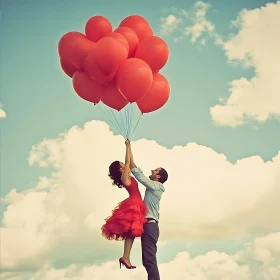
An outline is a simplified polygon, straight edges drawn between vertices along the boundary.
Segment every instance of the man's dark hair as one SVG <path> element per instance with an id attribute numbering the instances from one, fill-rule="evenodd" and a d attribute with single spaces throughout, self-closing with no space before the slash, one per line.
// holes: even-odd
<path id="1" fill-rule="evenodd" d="M 167 171 L 163 168 L 162 167 L 159 171 L 158 175 L 160 175 L 160 178 L 157 180 L 162 183 L 162 184 L 167 181 L 168 177 L 168 175 Z"/>

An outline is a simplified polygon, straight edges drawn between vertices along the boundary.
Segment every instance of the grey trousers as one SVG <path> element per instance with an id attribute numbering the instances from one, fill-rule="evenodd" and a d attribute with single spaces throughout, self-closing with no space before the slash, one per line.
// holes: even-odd
<path id="1" fill-rule="evenodd" d="M 157 223 L 147 223 L 145 224 L 144 225 L 144 232 L 142 236 L 141 235 L 142 255 L 142 262 L 148 274 L 148 280 L 160 280 L 160 277 L 157 264 L 157 260 L 156 256 L 157 250 L 157 243 L 159 236 L 159 228 Z"/>

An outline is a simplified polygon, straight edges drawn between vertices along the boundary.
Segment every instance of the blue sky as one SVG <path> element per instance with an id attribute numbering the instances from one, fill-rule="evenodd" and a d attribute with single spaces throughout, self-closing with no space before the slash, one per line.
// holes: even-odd
<path id="1" fill-rule="evenodd" d="M 85 0 L 81 1 L 65 0 L 61 1 L 51 0 L 2 0 L 1 11 L 0 40 L 1 48 L 0 57 L 1 97 L 0 101 L 7 116 L 0 119 L 1 131 L 1 198 L 14 188 L 19 192 L 36 185 L 39 176 L 50 176 L 51 167 L 43 169 L 37 166 L 30 166 L 27 161 L 33 145 L 37 145 L 45 139 L 54 139 L 74 126 L 83 127 L 86 122 L 106 119 L 101 111 L 79 98 L 74 92 L 70 78 L 60 69 L 57 47 L 58 42 L 62 35 L 70 31 L 84 32 L 85 23 L 92 15 L 103 15 L 110 20 L 115 29 L 123 18 L 132 14 L 140 14 L 148 20 L 156 35 L 161 37 L 167 42 L 170 52 L 169 59 L 162 72 L 171 84 L 171 96 L 167 104 L 159 111 L 143 116 L 132 140 L 142 139 L 155 140 L 158 144 L 170 149 L 175 146 L 184 146 L 192 142 L 208 147 L 219 153 L 225 154 L 229 162 L 233 163 L 244 158 L 259 155 L 265 161 L 271 160 L 279 152 L 280 125 L 279 120 L 272 116 L 260 122 L 254 119 L 241 125 L 220 125 L 214 122 L 209 109 L 219 103 L 219 98 L 228 99 L 231 81 L 243 78 L 250 79 L 255 76 L 257 71 L 255 66 L 247 68 L 243 65 L 232 63 L 221 46 L 217 45 L 214 38 L 205 33 L 206 45 L 191 41 L 190 36 L 186 36 L 175 42 L 173 34 L 161 34 L 162 22 L 159 18 L 166 18 L 173 9 L 191 11 L 196 1 L 152 1 L 117 1 Z M 207 1 L 211 6 L 207 11 L 207 18 L 215 27 L 215 32 L 225 40 L 229 40 L 240 30 L 230 25 L 242 9 L 252 10 L 278 1 L 251 0 L 241 1 L 213 1 Z M 208 248 L 226 247 L 230 253 L 232 244 L 223 245 L 207 240 L 203 244 L 189 250 L 202 253 Z M 172 249 L 175 255 L 180 250 L 174 245 Z M 161 261 L 165 260 L 162 254 Z"/>

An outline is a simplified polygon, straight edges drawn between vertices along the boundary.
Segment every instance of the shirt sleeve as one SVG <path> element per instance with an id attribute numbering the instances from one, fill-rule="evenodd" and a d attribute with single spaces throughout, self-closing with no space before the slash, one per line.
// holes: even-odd
<path id="1" fill-rule="evenodd" d="M 161 190 L 161 183 L 156 181 L 154 181 L 145 176 L 140 168 L 133 168 L 131 171 L 132 173 L 138 181 L 142 184 L 147 188 L 153 190 Z"/>

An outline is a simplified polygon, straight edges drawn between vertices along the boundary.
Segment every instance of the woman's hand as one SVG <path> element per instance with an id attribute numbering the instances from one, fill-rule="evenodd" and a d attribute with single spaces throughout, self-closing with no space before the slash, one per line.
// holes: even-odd
<path id="1" fill-rule="evenodd" d="M 130 147 L 130 140 L 128 139 L 126 139 L 125 143 L 127 147 Z"/>

